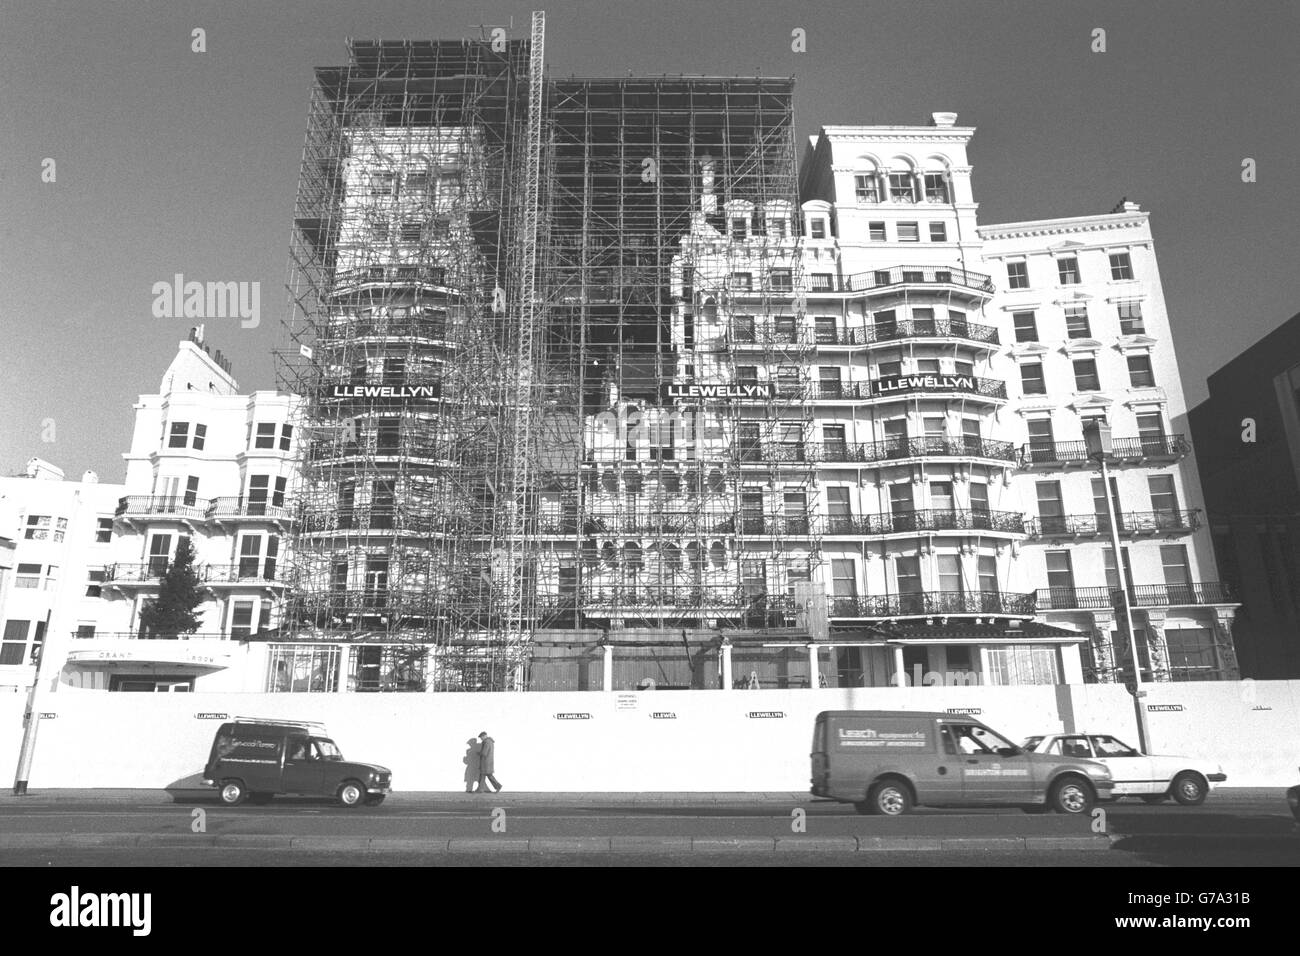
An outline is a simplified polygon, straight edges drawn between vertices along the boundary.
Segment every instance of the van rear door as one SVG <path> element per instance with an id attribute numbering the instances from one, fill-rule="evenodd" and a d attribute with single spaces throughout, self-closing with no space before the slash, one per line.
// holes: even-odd
<path id="1" fill-rule="evenodd" d="M 827 728 L 827 715 L 819 714 L 816 719 L 810 757 L 811 761 L 811 792 L 815 795 L 826 795 L 829 781 L 829 765 L 826 752 Z"/>

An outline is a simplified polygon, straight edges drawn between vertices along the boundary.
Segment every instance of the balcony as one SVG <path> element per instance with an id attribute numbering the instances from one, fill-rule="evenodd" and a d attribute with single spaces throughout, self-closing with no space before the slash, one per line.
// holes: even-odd
<path id="1" fill-rule="evenodd" d="M 452 532 L 469 523 L 466 514 L 447 514 L 434 510 L 431 502 L 429 511 L 398 507 L 344 508 L 329 510 L 303 508 L 299 517 L 305 534 L 321 535 L 336 534 L 407 534 L 426 535 Z"/>
<path id="2" fill-rule="evenodd" d="M 834 618 L 850 618 L 861 619 L 948 615 L 1002 615 L 1029 617 L 1036 612 L 1036 594 L 1010 594 L 996 592 L 931 591 L 908 594 L 865 597 L 829 597 L 829 617 Z"/>
<path id="3" fill-rule="evenodd" d="M 282 504 L 276 504 L 264 499 L 257 499 L 239 496 L 213 498 L 206 513 L 208 519 L 216 522 L 240 520 L 286 522 L 292 521 L 292 509 Z"/>
<path id="4" fill-rule="evenodd" d="M 1190 452 L 1190 445 L 1181 434 L 1114 439 L 1108 463 L 1121 465 L 1142 464 L 1167 464 L 1180 460 Z M 1085 442 L 1080 441 L 1031 443 L 1022 447 L 1018 466 L 1023 470 L 1065 470 L 1072 467 L 1091 467 L 1096 463 L 1089 458 Z"/>
<path id="5" fill-rule="evenodd" d="M 102 632 L 88 633 L 72 632 L 72 638 L 79 640 L 112 641 L 135 640 L 179 640 L 183 641 L 198 640 L 218 640 L 227 641 L 231 639 L 229 635 L 219 632 L 198 632 L 168 636 L 155 636 L 132 632 Z"/>
<path id="6" fill-rule="evenodd" d="M 282 576 L 283 569 L 278 567 L 276 562 L 263 559 L 251 560 L 245 562 L 226 564 L 205 564 L 203 582 L 209 585 L 236 585 L 259 586 L 273 588 L 282 588 L 288 585 Z"/>
<path id="7" fill-rule="evenodd" d="M 1129 512 L 1118 515 L 1118 531 L 1121 537 L 1162 536 L 1174 536 L 1193 532 L 1201 526 L 1200 511 L 1196 509 L 1146 512 Z M 1110 537 L 1110 523 L 1108 515 L 1092 515 L 1082 514 L 1031 518 L 1025 523 L 1029 537 L 1049 539 Z"/>
<path id="8" fill-rule="evenodd" d="M 712 608 L 725 610 L 759 608 L 770 610 L 793 610 L 793 599 L 784 595 L 769 595 L 760 590 L 723 587 L 669 587 L 628 585 L 619 587 L 598 587 L 584 588 L 580 593 L 580 605 L 591 608 L 687 610 Z"/>
<path id="9" fill-rule="evenodd" d="M 211 503 L 209 500 L 187 495 L 172 495 L 168 496 L 125 496 L 119 500 L 115 515 L 128 520 L 135 518 L 149 517 L 194 520 L 204 520 Z"/>
<path id="10" fill-rule="evenodd" d="M 168 568 L 168 562 L 162 559 L 146 563 L 119 563 L 107 566 L 105 570 L 104 586 L 124 587 L 129 586 L 156 587 Z M 202 565 L 195 570 L 203 581 Z"/>
<path id="11" fill-rule="evenodd" d="M 436 266 L 373 266 L 341 271 L 333 276 L 331 296 L 350 294 L 362 287 L 372 285 L 390 285 L 408 286 L 417 285 L 430 288 L 445 289 L 451 294 L 457 294 L 457 290 L 448 283 L 447 269 Z"/>
<path id="12" fill-rule="evenodd" d="M 815 329 L 813 342 L 817 348 L 856 347 L 895 343 L 911 339 L 958 339 L 996 348 L 1000 343 L 999 333 L 995 327 L 965 321 L 945 319 L 913 319 L 841 329 Z"/>
<path id="13" fill-rule="evenodd" d="M 967 437 L 935 437 L 896 439 L 866 443 L 836 442 L 782 442 L 740 441 L 733 447 L 741 464 L 801 463 L 824 464 L 874 464 L 915 458 L 938 457 L 982 458 L 1012 463 L 1016 462 L 1016 448 L 1012 443 Z"/>
<path id="14" fill-rule="evenodd" d="M 448 326 L 445 321 L 411 318 L 393 318 L 386 321 L 370 319 L 356 319 L 330 322 L 320 329 L 317 339 L 318 346 L 328 349 L 332 345 L 347 343 L 366 338 L 412 338 L 446 344 L 448 336 Z"/>
<path id="15" fill-rule="evenodd" d="M 979 298 L 990 296 L 996 291 L 990 276 L 953 267 L 941 266 L 916 266 L 906 265 L 856 274 L 845 278 L 846 289 L 853 292 L 891 292 L 900 291 L 902 287 L 935 287 L 938 292 L 945 288 L 956 287 Z"/>
<path id="16" fill-rule="evenodd" d="M 1131 608 L 1178 607 L 1237 603 L 1230 587 L 1226 582 L 1200 582 L 1183 584 L 1138 585 L 1130 587 L 1129 602 Z M 1119 588 L 1087 587 L 1083 588 L 1053 588 L 1039 589 L 1037 593 L 1037 610 L 1110 610 L 1123 607 L 1123 593 Z"/>
<path id="17" fill-rule="evenodd" d="M 926 509 L 896 512 L 892 514 L 846 515 L 831 515 L 826 518 L 825 535 L 854 537 L 946 532 L 990 531 L 1018 535 L 1025 534 L 1024 517 L 1021 513 L 985 510 Z"/>

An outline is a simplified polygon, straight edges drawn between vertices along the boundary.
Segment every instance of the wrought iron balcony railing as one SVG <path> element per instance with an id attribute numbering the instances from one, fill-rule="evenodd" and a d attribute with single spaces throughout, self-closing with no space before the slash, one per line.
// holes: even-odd
<path id="1" fill-rule="evenodd" d="M 1013 443 L 968 437 L 924 437 L 863 443 L 853 442 L 793 442 L 739 441 L 733 445 L 734 453 L 742 463 L 790 462 L 795 463 L 872 463 L 919 457 L 972 457 L 1011 462 L 1016 461 L 1016 449 Z"/>
<path id="2" fill-rule="evenodd" d="M 907 319 L 856 327 L 852 326 L 841 329 L 818 328 L 814 330 L 813 343 L 819 347 L 838 346 L 854 346 L 896 342 L 905 339 L 957 338 L 989 345 L 999 345 L 1000 340 L 997 328 L 967 321 L 945 319 Z"/>
<path id="3" fill-rule="evenodd" d="M 921 615 L 992 614 L 1027 616 L 1035 613 L 1036 597 L 1034 593 L 1017 594 L 997 592 L 930 591 L 907 594 L 863 597 L 830 597 L 829 611 L 831 618 L 879 618 Z"/>
<path id="4" fill-rule="evenodd" d="M 204 519 L 210 504 L 209 500 L 182 494 L 166 496 L 126 496 L 120 499 L 115 514 L 119 516 L 143 516 L 148 515 L 195 519 Z"/>
<path id="5" fill-rule="evenodd" d="M 206 517 L 213 519 L 245 517 L 250 518 L 261 518 L 280 521 L 291 520 L 293 511 L 291 507 L 273 502 L 275 500 L 255 499 L 243 496 L 213 498 L 206 513 Z"/>
<path id="6" fill-rule="evenodd" d="M 987 510 L 923 509 L 886 514 L 850 515 L 830 515 L 825 520 L 825 535 L 870 536 L 904 533 L 918 533 L 983 530 L 1017 534 L 1024 534 L 1024 517 L 1021 513 Z"/>
<path id="7" fill-rule="evenodd" d="M 1122 536 L 1191 533 L 1201 526 L 1200 511 L 1195 509 L 1121 513 L 1117 517 L 1118 532 Z M 1079 514 L 1030 518 L 1025 524 L 1030 537 L 1097 537 L 1110 535 L 1109 515 Z"/>
<path id="8" fill-rule="evenodd" d="M 868 291 L 902 285 L 953 285 L 985 294 L 995 293 L 995 286 L 988 275 L 948 266 L 920 266 L 904 265 L 882 270 L 875 270 L 846 277 L 846 284 L 851 291 Z"/>
<path id="9" fill-rule="evenodd" d="M 1233 603 L 1235 599 L 1232 589 L 1226 582 L 1198 582 L 1183 584 L 1136 585 L 1129 588 L 1129 605 L 1136 608 L 1186 606 Z M 1080 588 L 1053 588 L 1039 589 L 1037 593 L 1037 606 L 1039 610 L 1106 610 L 1123 607 L 1124 594 L 1120 589 L 1104 587 L 1084 587 Z"/>
<path id="10" fill-rule="evenodd" d="M 1179 460 L 1190 452 L 1190 445 L 1182 435 L 1160 435 L 1132 438 L 1118 438 L 1113 440 L 1112 451 L 1108 459 L 1109 463 L 1139 463 L 1143 461 L 1157 461 L 1166 462 Z M 1068 441 L 1066 442 L 1036 443 L 1032 442 L 1023 446 L 1020 456 L 1020 467 L 1026 469 L 1090 463 L 1085 441 Z"/>

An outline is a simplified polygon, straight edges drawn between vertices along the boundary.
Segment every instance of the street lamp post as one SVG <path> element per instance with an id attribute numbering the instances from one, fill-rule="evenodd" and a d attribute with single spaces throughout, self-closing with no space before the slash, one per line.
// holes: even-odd
<path id="1" fill-rule="evenodd" d="M 1100 464 L 1103 482 L 1103 492 L 1106 502 L 1115 565 L 1134 676 L 1133 693 L 1140 751 L 1147 754 L 1149 736 L 1142 683 L 1140 662 L 1132 617 L 1127 577 L 1120 545 L 1119 528 L 1112 495 L 1108 465 L 1108 459 L 1112 451 L 1112 436 L 1109 424 L 1098 419 L 1084 424 L 1084 436 L 1089 457 Z"/>

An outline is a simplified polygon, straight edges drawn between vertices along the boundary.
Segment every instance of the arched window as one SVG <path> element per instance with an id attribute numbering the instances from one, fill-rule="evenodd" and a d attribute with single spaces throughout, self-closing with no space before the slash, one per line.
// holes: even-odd
<path id="1" fill-rule="evenodd" d="M 710 565 L 713 570 L 723 570 L 726 566 L 726 553 L 725 548 L 721 542 L 714 542 L 710 548 Z"/>
<path id="2" fill-rule="evenodd" d="M 644 569 L 644 563 L 642 551 L 639 545 L 633 542 L 629 542 L 624 545 L 623 551 L 624 555 L 624 568 L 626 573 L 633 576 L 638 574 Z"/>
<path id="3" fill-rule="evenodd" d="M 855 198 L 858 203 L 879 203 L 882 198 L 881 183 L 878 169 L 871 161 L 861 160 L 857 171 L 854 176 Z"/>
<path id="4" fill-rule="evenodd" d="M 671 543 L 664 546 L 662 554 L 663 567 L 668 571 L 674 573 L 682 571 L 682 557 L 681 548 Z"/>

